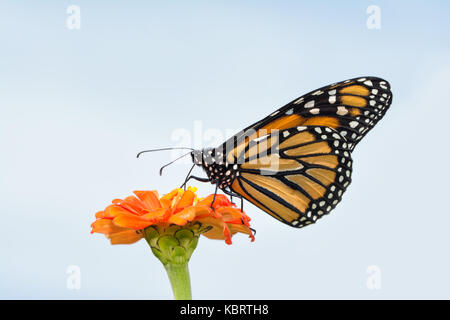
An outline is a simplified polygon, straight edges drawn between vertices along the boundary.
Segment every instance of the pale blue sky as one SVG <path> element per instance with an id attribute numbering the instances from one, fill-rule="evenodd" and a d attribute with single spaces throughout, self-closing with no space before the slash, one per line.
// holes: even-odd
<path id="1" fill-rule="evenodd" d="M 126 196 L 136 189 L 157 189 L 164 193 L 179 185 L 190 166 L 181 163 L 169 168 L 161 178 L 157 169 L 172 158 L 170 153 L 152 154 L 137 160 L 134 154 L 143 149 L 175 145 L 172 134 L 181 128 L 192 132 L 195 121 L 201 121 L 204 130 L 240 130 L 302 94 L 329 83 L 363 75 L 380 76 L 391 82 L 394 103 L 385 117 L 354 151 L 354 179 L 338 208 L 315 225 L 300 230 L 283 225 L 248 203 L 245 209 L 258 233 L 253 244 L 245 236 L 236 236 L 232 246 L 202 238 L 190 264 L 194 299 L 420 298 L 448 298 L 450 259 L 448 255 L 450 215 L 448 204 L 448 120 L 450 116 L 448 89 L 450 74 L 450 3 L 446 1 L 302 1 L 159 1 L 5 1 L 0 2 L 0 146 L 0 183 L 2 230 L 0 237 L 0 298 L 51 299 L 165 299 L 173 297 L 164 270 L 143 241 L 133 246 L 111 246 L 102 236 L 88 234 L 95 212 L 105 207 L 113 198 Z M 381 30 L 366 29 L 366 8 L 373 3 L 381 8 Z M 81 30 L 66 29 L 66 8 L 73 4 L 81 7 Z M 70 264 L 81 267 L 81 290 L 66 289 L 66 269 Z M 381 290 L 368 290 L 366 268 L 376 264 L 381 270 Z M 213 193 L 213 186 L 195 182 L 200 194 Z"/>

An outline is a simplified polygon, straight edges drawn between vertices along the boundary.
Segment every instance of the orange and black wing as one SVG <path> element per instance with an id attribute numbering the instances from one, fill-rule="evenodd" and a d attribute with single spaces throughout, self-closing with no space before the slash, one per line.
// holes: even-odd
<path id="1" fill-rule="evenodd" d="M 389 83 L 381 78 L 371 77 L 361 77 L 344 81 L 323 87 L 294 100 L 262 120 L 248 127 L 231 139 L 239 140 L 244 137 L 248 141 L 276 130 L 282 130 L 297 126 L 326 126 L 336 130 L 347 139 L 349 149 L 353 150 L 356 145 L 365 135 L 384 115 L 391 103 L 392 97 Z"/>
<path id="2" fill-rule="evenodd" d="M 313 223 L 324 215 L 330 212 L 338 203 L 351 180 L 351 169 L 352 163 L 349 144 L 344 137 L 332 128 L 323 126 L 298 126 L 252 140 L 247 144 L 242 144 L 238 146 L 229 153 L 227 161 L 231 163 L 236 163 L 237 175 L 232 184 L 230 189 L 248 200 L 277 219 L 291 226 L 300 227 Z"/>

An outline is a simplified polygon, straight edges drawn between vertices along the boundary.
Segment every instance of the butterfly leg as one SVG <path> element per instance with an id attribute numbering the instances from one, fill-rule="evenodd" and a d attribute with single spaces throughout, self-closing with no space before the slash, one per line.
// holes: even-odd
<path id="1" fill-rule="evenodd" d="M 195 166 L 195 164 L 194 164 L 189 171 L 186 177 L 184 183 L 179 187 L 182 188 L 185 190 L 186 190 L 186 186 L 188 179 L 189 181 L 190 175 Z"/>
<path id="2" fill-rule="evenodd" d="M 243 200 L 244 200 L 242 196 L 238 194 L 233 192 L 230 190 L 223 190 L 224 193 L 230 196 L 230 198 L 234 196 L 235 197 L 239 198 L 241 201 L 241 208 L 240 206 L 241 212 L 245 212 L 243 210 Z M 252 228 L 250 228 L 255 236 L 256 233 L 256 230 Z M 241 220 L 244 225 L 244 222 L 241 218 Z"/>
<path id="3" fill-rule="evenodd" d="M 227 190 L 223 190 L 224 193 L 230 196 L 230 200 L 232 204 L 236 204 L 233 201 L 233 197 L 238 197 L 239 199 L 239 195 L 233 193 Z"/>
<path id="4" fill-rule="evenodd" d="M 235 197 L 240 198 L 242 197 L 240 195 L 229 190 L 223 190 L 223 192 L 231 197 L 231 196 Z"/>
<path id="5" fill-rule="evenodd" d="M 213 200 L 210 206 L 213 211 L 214 211 L 213 205 L 215 201 L 218 189 L 219 184 L 217 183 L 216 182 L 216 186 L 214 195 Z"/>
<path id="6" fill-rule="evenodd" d="M 181 187 L 185 188 L 188 181 L 192 179 L 202 182 L 210 182 L 210 179 L 206 178 L 197 177 L 197 176 L 190 175 L 181 186 L 180 189 Z"/>
<path id="7" fill-rule="evenodd" d="M 242 213 L 244 212 L 243 209 L 243 205 L 244 201 L 242 200 L 244 200 L 242 196 L 238 194 L 235 194 L 236 197 L 240 198 L 241 202 L 241 204 L 240 209 Z M 252 228 L 249 227 L 252 231 L 255 236 L 256 234 L 256 230 Z M 245 224 L 242 218 L 241 220 L 242 224 Z"/>
<path id="8" fill-rule="evenodd" d="M 223 190 L 224 193 L 230 196 L 231 200 L 233 196 L 239 198 L 241 201 L 241 211 L 243 211 L 243 197 L 240 195 L 231 191 L 227 190 Z"/>

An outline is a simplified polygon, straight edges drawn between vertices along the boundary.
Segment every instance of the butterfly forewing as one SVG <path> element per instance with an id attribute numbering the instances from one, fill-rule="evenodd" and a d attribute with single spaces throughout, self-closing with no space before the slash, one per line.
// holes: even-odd
<path id="1" fill-rule="evenodd" d="M 329 85 L 313 91 L 294 100 L 262 120 L 245 129 L 238 137 L 244 135 L 249 136 L 247 132 L 251 130 L 256 133 L 251 138 L 264 134 L 273 130 L 281 130 L 296 126 L 316 125 L 321 126 L 327 126 L 336 130 L 347 139 L 350 149 L 353 150 L 355 146 L 365 135 L 384 115 L 391 103 L 392 97 L 389 83 L 381 78 L 371 77 L 360 77 Z"/>

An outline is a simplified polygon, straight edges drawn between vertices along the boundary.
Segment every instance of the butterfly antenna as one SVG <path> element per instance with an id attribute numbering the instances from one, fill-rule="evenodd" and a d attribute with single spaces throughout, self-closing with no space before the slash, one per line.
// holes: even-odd
<path id="1" fill-rule="evenodd" d="M 149 152 L 163 151 L 172 150 L 189 150 L 193 151 L 196 149 L 185 147 L 171 147 L 169 148 L 163 148 L 155 149 L 145 150 L 138 153 L 136 157 L 139 158 L 141 154 Z"/>
<path id="2" fill-rule="evenodd" d="M 162 175 L 162 173 L 163 169 L 176 161 L 192 153 L 191 152 L 191 151 L 183 155 L 168 163 L 160 168 L 160 175 Z"/>

